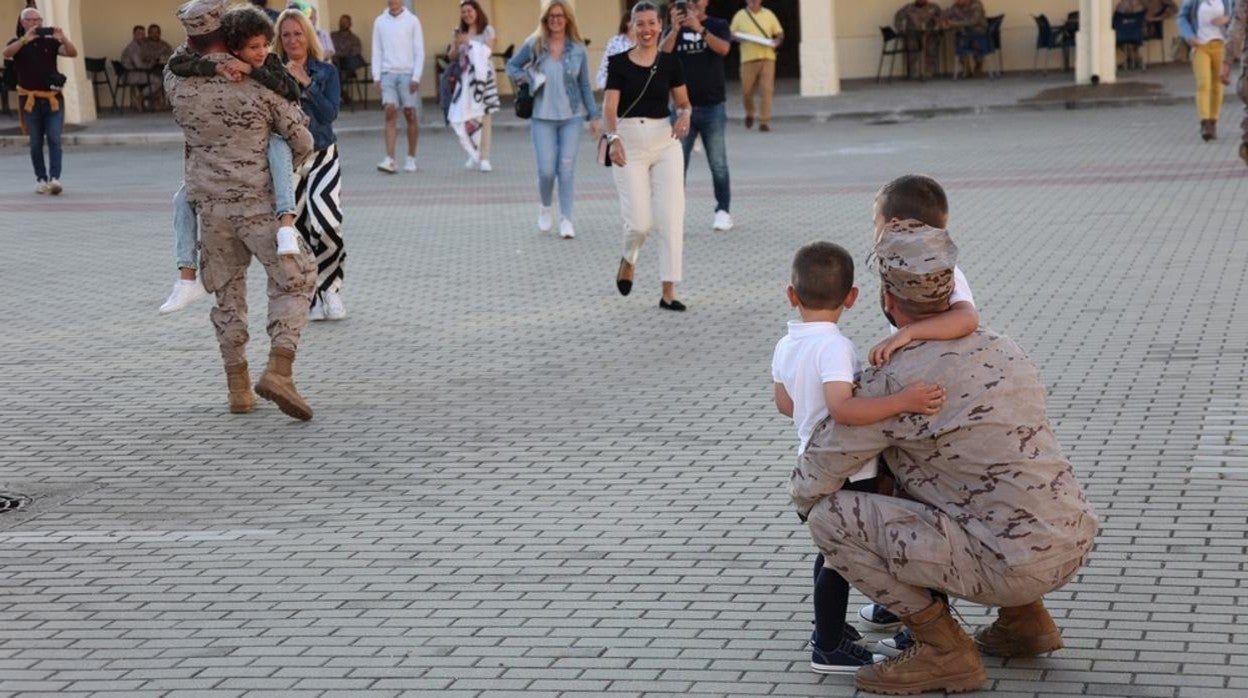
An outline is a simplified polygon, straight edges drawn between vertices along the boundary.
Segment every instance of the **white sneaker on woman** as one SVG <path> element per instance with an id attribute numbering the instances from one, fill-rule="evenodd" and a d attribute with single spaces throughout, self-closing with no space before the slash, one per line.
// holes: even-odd
<path id="1" fill-rule="evenodd" d="M 574 239 L 575 233 L 573 225 L 571 221 L 565 218 L 561 220 L 560 227 L 560 237 L 563 239 Z"/>
<path id="2" fill-rule="evenodd" d="M 340 293 L 332 291 L 325 291 L 322 295 L 324 302 L 324 317 L 328 320 L 340 320 L 347 317 L 347 312 Z"/>
<path id="3" fill-rule="evenodd" d="M 382 172 L 389 174 L 395 174 L 397 170 L 396 162 L 393 157 L 387 157 L 377 164 L 377 169 Z"/>
<path id="4" fill-rule="evenodd" d="M 284 255 L 297 255 L 302 252 L 298 244 L 299 233 L 295 228 L 288 226 L 281 226 L 277 232 L 277 252 L 279 256 Z"/>
<path id="5" fill-rule="evenodd" d="M 547 233 L 551 231 L 553 227 L 553 221 L 552 208 L 549 206 L 540 206 L 537 224 L 540 232 Z"/>
<path id="6" fill-rule="evenodd" d="M 485 173 L 492 172 L 492 167 L 490 162 L 488 159 L 484 159 L 479 162 L 478 168 L 481 172 Z"/>
<path id="7" fill-rule="evenodd" d="M 418 168 L 416 160 L 414 156 L 407 156 L 405 162 L 403 169 L 405 172 L 412 173 L 416 172 Z"/>
<path id="8" fill-rule="evenodd" d="M 193 280 L 176 279 L 173 290 L 164 304 L 160 308 L 158 312 L 162 315 L 170 314 L 186 307 L 199 300 L 208 296 L 208 292 L 204 288 L 201 280 L 197 278 Z"/>

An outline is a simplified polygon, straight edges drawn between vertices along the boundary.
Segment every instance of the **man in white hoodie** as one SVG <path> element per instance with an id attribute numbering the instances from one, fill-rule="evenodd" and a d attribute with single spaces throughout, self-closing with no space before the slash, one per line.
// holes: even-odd
<path id="1" fill-rule="evenodd" d="M 402 107 L 407 129 L 408 153 L 403 170 L 407 172 L 415 172 L 417 168 L 415 158 L 419 136 L 419 85 L 424 63 L 423 33 L 419 18 L 403 6 L 402 0 L 387 0 L 387 9 L 377 17 L 373 26 L 371 71 L 374 82 L 378 84 L 385 113 L 385 134 L 386 158 L 377 165 L 380 171 L 392 174 L 398 170 L 395 158 L 398 108 Z"/>

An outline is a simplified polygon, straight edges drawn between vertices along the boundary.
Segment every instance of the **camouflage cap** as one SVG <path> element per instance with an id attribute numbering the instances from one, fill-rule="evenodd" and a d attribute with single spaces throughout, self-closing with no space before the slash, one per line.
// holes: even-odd
<path id="1" fill-rule="evenodd" d="M 221 19 L 227 8 L 228 0 L 191 0 L 179 8 L 176 14 L 178 19 L 183 25 L 188 36 L 198 36 L 207 34 L 216 30 L 221 26 Z"/>
<path id="2" fill-rule="evenodd" d="M 957 248 L 946 230 L 931 227 L 917 220 L 892 221 L 886 225 L 873 249 L 876 267 L 881 276 L 882 290 L 909 302 L 924 311 L 938 312 L 946 308 L 954 286 L 954 270 L 957 260 Z"/>

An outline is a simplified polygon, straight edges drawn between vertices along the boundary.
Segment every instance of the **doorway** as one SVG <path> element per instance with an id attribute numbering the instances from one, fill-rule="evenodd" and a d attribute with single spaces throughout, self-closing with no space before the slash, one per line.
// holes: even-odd
<path id="1" fill-rule="evenodd" d="M 799 0 L 764 0 L 763 6 L 774 13 L 784 30 L 785 40 L 777 52 L 776 78 L 800 78 L 800 55 L 799 51 L 801 36 Z M 745 7 L 743 0 L 709 0 L 707 11 L 708 15 L 725 19 L 731 21 L 737 12 Z M 735 41 L 725 64 L 727 76 L 730 80 L 739 80 L 740 66 L 739 49 Z"/>

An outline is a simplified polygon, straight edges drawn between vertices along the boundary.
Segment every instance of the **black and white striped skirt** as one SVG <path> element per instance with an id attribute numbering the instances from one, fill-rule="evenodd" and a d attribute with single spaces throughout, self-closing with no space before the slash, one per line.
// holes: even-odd
<path id="1" fill-rule="evenodd" d="M 296 215 L 296 227 L 310 247 L 316 258 L 318 267 L 317 296 L 327 291 L 339 292 L 343 283 L 345 255 L 341 230 L 343 219 L 340 202 L 341 180 L 337 144 L 332 144 L 325 149 L 318 151 L 295 173 Z"/>

